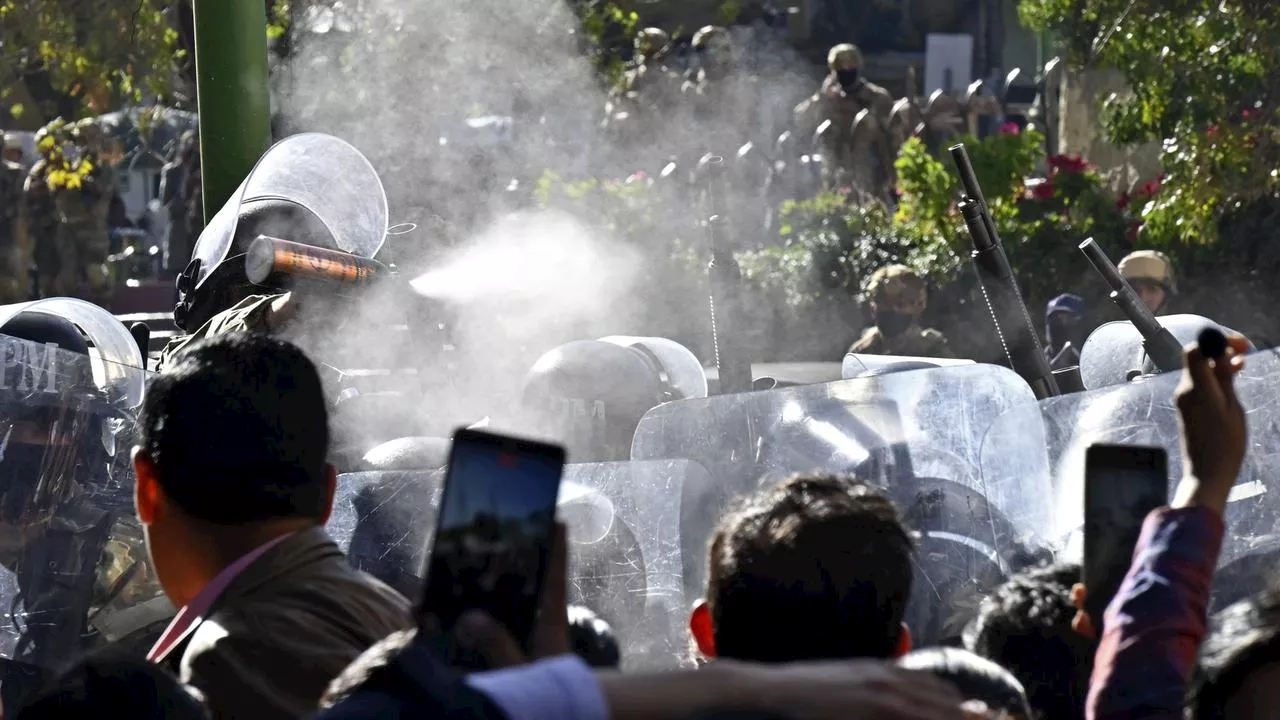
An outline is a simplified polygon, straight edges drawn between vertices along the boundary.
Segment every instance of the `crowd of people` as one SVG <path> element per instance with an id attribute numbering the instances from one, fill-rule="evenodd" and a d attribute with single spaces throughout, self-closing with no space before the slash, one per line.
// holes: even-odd
<path id="1" fill-rule="evenodd" d="M 6 716 L 19 718 L 113 716 L 189 718 L 550 717 L 691 717 L 1042 718 L 1271 717 L 1275 702 L 1268 697 L 1276 632 L 1269 591 L 1227 609 L 1211 634 L 1206 619 L 1210 587 L 1224 533 L 1226 503 L 1245 456 L 1249 430 L 1232 384 L 1249 346 L 1237 336 L 1216 359 L 1191 346 L 1178 395 L 1185 473 L 1169 505 L 1149 515 L 1122 588 L 1102 618 L 1087 617 L 1078 567 L 1052 565 L 1029 568 L 1011 578 L 984 599 L 962 634 L 962 647 L 915 648 L 905 612 L 912 593 L 917 539 L 886 491 L 854 475 L 804 474 L 756 492 L 741 509 L 723 516 L 707 548 L 709 569 L 702 597 L 688 616 L 689 639 L 701 664 L 697 669 L 655 674 L 616 671 L 620 653 L 606 622 L 568 604 L 570 551 L 564 532 L 556 535 L 534 638 L 525 649 L 491 618 L 472 612 L 445 637 L 427 631 L 431 610 L 354 568 L 326 530 L 339 480 L 330 459 L 329 405 L 317 365 L 293 344 L 258 333 L 229 332 L 195 342 L 176 355 L 147 388 L 132 456 L 133 503 L 157 584 L 178 612 L 145 651 L 108 646 L 85 657 L 49 657 L 38 685 L 7 660 L 3 689 Z M 1 328 L 9 339 L 52 340 L 51 320 L 19 315 Z M 449 647 L 462 648 L 485 663 L 482 672 L 448 666 Z M 57 422 L 47 413 L 32 413 L 23 443 L 49 442 L 39 423 Z M 5 507 L 17 503 L 17 490 L 8 487 Z"/>

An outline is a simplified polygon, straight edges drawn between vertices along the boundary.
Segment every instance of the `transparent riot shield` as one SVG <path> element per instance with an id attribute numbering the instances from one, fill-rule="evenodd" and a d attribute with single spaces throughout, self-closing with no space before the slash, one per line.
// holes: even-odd
<path id="1" fill-rule="evenodd" d="M 1036 545 L 1036 519 L 1046 516 L 1047 495 L 1026 484 L 991 484 L 980 473 L 981 444 L 991 420 L 1020 406 L 1036 406 L 1032 392 L 1017 375 L 1000 366 L 971 364 L 664 404 L 645 415 L 634 437 L 633 460 L 686 459 L 706 467 L 706 477 L 686 479 L 681 515 L 686 595 L 697 596 L 705 586 L 707 543 L 722 515 L 760 488 L 796 473 L 819 472 L 847 473 L 884 486 L 912 528 L 921 533 L 920 570 L 913 606 L 917 619 L 912 631 L 923 642 L 940 640 L 954 629 L 946 610 L 973 600 L 1028 557 L 1025 550 Z"/>
<path id="2" fill-rule="evenodd" d="M 1102 325 L 1089 335 L 1081 349 L 1080 366 L 1081 378 L 1087 390 L 1096 390 L 1110 386 L 1124 384 L 1132 376 L 1140 374 L 1155 374 L 1159 371 L 1145 354 L 1142 336 L 1130 321 L 1118 321 Z M 1206 318 L 1195 315 L 1184 314 L 1156 318 L 1160 325 L 1167 329 L 1183 345 L 1194 343 L 1202 330 L 1207 327 L 1214 327 L 1229 335 L 1233 331 Z"/>
<path id="3" fill-rule="evenodd" d="M 298 203 L 318 217 L 333 237 L 339 250 L 368 258 L 374 257 L 385 239 L 388 214 L 386 195 L 378 175 L 364 155 L 343 140 L 322 133 L 304 133 L 285 138 L 271 147 L 258 161 L 250 173 L 202 232 L 192 255 L 203 263 L 192 287 L 198 287 L 220 262 L 226 259 L 234 244 L 241 203 L 261 199 L 285 199 Z"/>
<path id="4" fill-rule="evenodd" d="M 1079 561 L 1082 549 L 1085 450 L 1092 444 L 1132 444 L 1164 447 L 1168 454 L 1171 493 L 1182 474 L 1180 433 L 1174 395 L 1181 374 L 1170 373 L 1089 392 L 1048 399 L 1036 405 L 1014 409 L 995 421 L 982 445 L 982 473 L 989 482 L 1010 485 L 1028 483 L 1052 496 L 1051 511 L 1041 519 L 1061 559 Z M 1228 598 L 1239 598 L 1259 589 L 1280 555 L 1280 494 L 1275 486 L 1280 474 L 1280 357 L 1272 351 L 1248 355 L 1245 369 L 1236 380 L 1237 393 L 1247 413 L 1249 444 L 1244 467 L 1229 499 L 1226 520 L 1228 530 L 1220 558 L 1220 571 L 1215 583 L 1215 607 Z"/>
<path id="5" fill-rule="evenodd" d="M 682 573 L 678 516 L 682 489 L 687 482 L 705 482 L 705 471 L 693 463 L 678 461 L 566 465 L 557 516 L 570 527 L 570 601 L 589 607 L 612 625 L 620 640 L 625 668 L 671 668 L 680 663 L 685 650 L 684 633 L 688 610 L 681 583 Z M 342 474 L 327 530 L 347 552 L 354 566 L 386 581 L 411 597 L 417 595 L 442 488 L 444 471 L 395 471 Z"/>
<path id="6" fill-rule="evenodd" d="M 146 381 L 142 368 L 112 362 L 110 342 L 103 341 L 87 354 L 0 335 L 0 510 L 0 660 L 0 694 L 6 707 L 17 708 L 22 698 L 68 660 L 109 642 L 145 644 L 159 635 L 174 613 L 152 571 L 132 505 L 133 481 L 130 451 L 137 437 L 137 410 Z M 0 313 L 12 318 L 11 308 L 0 308 Z"/>

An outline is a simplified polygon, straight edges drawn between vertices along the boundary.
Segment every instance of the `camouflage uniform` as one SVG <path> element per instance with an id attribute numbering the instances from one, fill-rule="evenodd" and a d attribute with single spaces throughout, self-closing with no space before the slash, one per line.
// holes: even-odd
<path id="1" fill-rule="evenodd" d="M 56 296 L 54 280 L 61 270 L 62 257 L 58 250 L 58 238 L 59 218 L 52 191 L 46 181 L 49 162 L 48 158 L 42 158 L 33 165 L 24 183 L 23 204 L 24 223 L 33 264 L 37 275 L 37 293 L 42 297 Z"/>
<path id="2" fill-rule="evenodd" d="M 954 358 L 944 334 L 936 330 L 921 328 L 918 324 L 914 324 L 901 334 L 891 338 L 885 336 L 877 326 L 866 329 L 861 337 L 848 351 L 855 354 L 886 355 L 917 357 Z"/>
<path id="3" fill-rule="evenodd" d="M 944 335 L 936 330 L 922 328 L 918 323 L 918 315 L 925 309 L 926 289 L 924 281 L 910 269 L 900 265 L 892 265 L 878 269 L 872 276 L 868 285 L 868 294 L 874 308 L 884 308 L 900 312 L 899 308 L 909 308 L 911 317 L 910 323 L 900 332 L 891 335 L 876 326 L 867 329 L 859 340 L 852 345 L 848 353 L 921 357 L 954 358 Z"/>
<path id="4" fill-rule="evenodd" d="M 25 226 L 25 214 L 22 210 L 26 173 L 21 165 L 5 160 L 0 160 L 0 304 L 8 304 L 27 300 L 29 295 L 28 267 L 30 263 Z"/>
<path id="5" fill-rule="evenodd" d="M 158 367 L 163 368 L 169 361 L 197 341 L 226 334 L 240 332 L 266 334 L 270 334 L 277 328 L 272 325 L 271 303 L 285 294 L 281 293 L 270 295 L 251 295 L 228 309 L 217 314 L 193 333 L 173 338 L 162 351 Z"/>
<path id="6" fill-rule="evenodd" d="M 794 122 L 804 138 L 811 138 L 825 121 L 831 121 L 831 126 L 823 135 L 823 152 L 830 185 L 851 185 L 877 198 L 886 198 L 893 185 L 893 154 L 889 132 L 891 114 L 894 102 L 889 92 L 859 76 L 848 90 L 840 81 L 841 74 L 856 74 L 862 68 L 862 57 L 858 48 L 850 43 L 832 47 L 828 57 L 830 72 L 818 92 L 795 107 Z M 870 111 L 870 115 L 855 131 L 854 122 L 863 109 Z"/>
<path id="7" fill-rule="evenodd" d="M 681 77 L 664 64 L 661 59 L 671 41 L 667 33 L 657 28 L 647 28 L 638 33 L 635 40 L 635 65 L 626 71 L 619 86 L 615 90 L 607 108 L 609 126 L 616 129 L 622 140 L 646 147 L 661 140 L 661 126 L 668 113 L 677 106 L 681 92 Z"/>

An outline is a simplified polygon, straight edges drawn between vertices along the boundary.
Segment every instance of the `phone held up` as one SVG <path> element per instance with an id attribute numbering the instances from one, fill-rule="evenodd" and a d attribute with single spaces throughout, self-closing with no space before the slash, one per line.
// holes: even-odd
<path id="1" fill-rule="evenodd" d="M 1085 608 L 1096 627 L 1101 631 L 1105 609 L 1117 593 L 1131 565 L 1133 553 L 1146 517 L 1153 510 L 1167 504 L 1169 486 L 1166 450 L 1158 447 L 1098 444 L 1087 447 L 1085 467 L 1084 545 L 1082 579 L 1087 591 Z"/>
<path id="2" fill-rule="evenodd" d="M 434 537 L 428 558 L 418 615 L 421 626 L 449 638 L 460 615 L 471 610 L 482 610 L 501 623 L 527 651 L 534 626 L 550 550 L 554 535 L 557 500 L 565 459 L 565 450 L 558 446 L 463 428 L 454 437 Z M 477 658 L 459 657 L 456 648 L 447 647 L 447 653 L 456 665 L 480 670 L 484 664 Z"/>

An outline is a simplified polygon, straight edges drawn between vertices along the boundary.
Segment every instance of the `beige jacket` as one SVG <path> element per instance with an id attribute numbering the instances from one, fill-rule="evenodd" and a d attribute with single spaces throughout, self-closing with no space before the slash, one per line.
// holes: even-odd
<path id="1" fill-rule="evenodd" d="M 265 553 L 233 580 L 201 621 L 193 625 L 159 662 L 178 673 L 182 681 L 201 691 L 217 719 L 262 720 L 311 717 L 329 682 L 364 651 L 390 633 L 413 626 L 408 600 L 381 582 L 352 568 L 343 553 L 320 527 L 298 533 Z"/>

